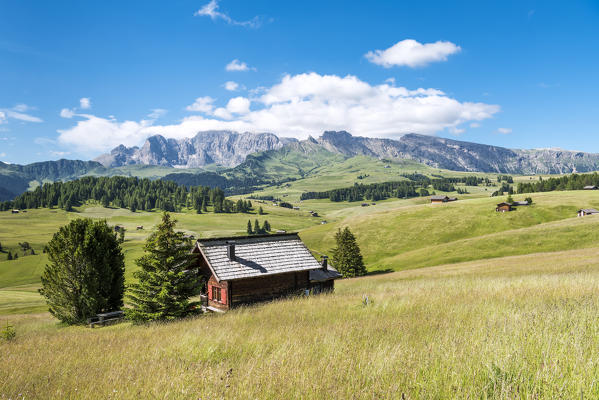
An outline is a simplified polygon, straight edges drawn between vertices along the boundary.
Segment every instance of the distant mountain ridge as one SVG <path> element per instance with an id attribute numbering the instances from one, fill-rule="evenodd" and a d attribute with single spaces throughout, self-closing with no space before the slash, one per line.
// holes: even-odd
<path id="1" fill-rule="evenodd" d="M 317 145 L 328 151 L 349 157 L 363 155 L 378 158 L 401 159 L 410 159 L 433 167 L 458 171 L 486 172 L 520 174 L 551 174 L 594 171 L 599 169 L 599 154 L 553 149 L 529 150 L 520 150 L 418 134 L 405 134 L 397 140 L 354 136 L 345 131 L 326 131 L 318 138 L 311 137 L 303 141 L 287 138 L 280 138 L 271 133 L 240 133 L 229 131 L 209 131 L 198 133 L 195 137 L 178 140 L 165 138 L 159 135 L 149 137 L 141 148 L 118 146 L 109 153 L 94 159 L 107 167 L 111 167 L 135 164 L 169 166 L 173 167 L 196 168 L 212 164 L 216 164 L 228 167 L 235 167 L 245 161 L 249 155 L 259 152 L 277 150 L 287 146 L 290 150 L 309 153 L 314 151 L 313 145 Z"/>
<path id="2" fill-rule="evenodd" d="M 319 144 L 329 151 L 343 154 L 347 156 L 364 155 L 381 158 L 391 158 L 410 159 L 433 167 L 459 171 L 523 174 L 553 174 L 594 171 L 599 170 L 599 154 L 550 149 L 532 150 L 519 150 L 418 134 L 405 134 L 397 140 L 360 137 L 353 136 L 345 131 L 327 131 L 317 139 L 310 137 L 309 141 Z"/>
<path id="3" fill-rule="evenodd" d="M 15 197 L 29 188 L 32 182 L 39 184 L 45 181 L 51 181 L 75 179 L 85 174 L 98 169 L 104 169 L 100 163 L 93 161 L 72 160 L 60 159 L 62 160 L 39 162 L 25 165 L 9 164 L 0 162 L 0 201 L 9 200 Z"/>
<path id="4" fill-rule="evenodd" d="M 173 167 L 196 168 L 212 164 L 221 165 L 227 167 L 233 167 L 243 162 L 248 155 L 261 151 L 278 149 L 291 142 L 295 142 L 295 139 L 281 138 L 271 133 L 241 133 L 229 131 L 207 131 L 198 133 L 193 138 L 175 139 L 168 139 L 160 135 L 150 136 L 141 147 L 126 147 L 122 145 L 115 148 L 108 154 L 104 154 L 94 159 L 106 167 L 115 167 L 134 164 L 156 165 Z"/>

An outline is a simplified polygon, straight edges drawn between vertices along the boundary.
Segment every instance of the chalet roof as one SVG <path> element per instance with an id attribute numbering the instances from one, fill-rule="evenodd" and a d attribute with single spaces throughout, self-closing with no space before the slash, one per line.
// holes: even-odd
<path id="1" fill-rule="evenodd" d="M 527 201 L 516 201 L 511 204 L 514 206 L 528 206 L 529 204 L 529 202 Z"/>
<path id="2" fill-rule="evenodd" d="M 593 209 L 582 209 L 577 212 L 584 212 L 586 214 L 599 214 L 599 210 Z"/>
<path id="3" fill-rule="evenodd" d="M 584 186 L 584 189 L 587 190 L 592 190 L 597 189 L 597 186 L 591 185 L 587 186 Z"/>
<path id="4" fill-rule="evenodd" d="M 328 280 L 341 278 L 342 276 L 340 273 L 329 265 L 325 272 L 322 268 L 315 270 L 311 270 L 309 274 L 309 280 L 312 282 L 323 282 Z"/>
<path id="5" fill-rule="evenodd" d="M 497 207 L 506 206 L 511 206 L 512 204 L 505 202 L 500 202 L 502 203 L 498 203 L 497 206 Z"/>
<path id="6" fill-rule="evenodd" d="M 434 195 L 429 198 L 432 200 L 444 200 L 449 199 L 449 197 L 444 195 Z"/>
<path id="7" fill-rule="evenodd" d="M 208 262 L 217 280 L 232 280 L 264 276 L 290 272 L 320 269 L 321 265 L 312 255 L 296 233 L 285 234 L 263 235 L 228 238 L 202 239 L 198 240 L 194 252 L 201 252 Z M 231 241 L 235 246 L 235 261 L 231 261 L 228 256 L 227 247 Z"/>

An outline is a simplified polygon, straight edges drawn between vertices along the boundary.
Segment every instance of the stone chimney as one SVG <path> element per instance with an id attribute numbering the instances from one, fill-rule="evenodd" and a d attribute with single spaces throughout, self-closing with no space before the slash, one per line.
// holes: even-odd
<path id="1" fill-rule="evenodd" d="M 236 261 L 235 248 L 235 243 L 233 242 L 227 242 L 227 254 L 230 261 Z"/>
<path id="2" fill-rule="evenodd" d="M 322 269 L 323 271 L 327 271 L 328 263 L 328 256 L 322 256 L 321 261 Z"/>

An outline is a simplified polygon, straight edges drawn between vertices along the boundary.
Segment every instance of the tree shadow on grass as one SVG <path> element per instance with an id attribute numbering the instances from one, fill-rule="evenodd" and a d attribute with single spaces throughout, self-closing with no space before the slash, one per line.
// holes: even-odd
<path id="1" fill-rule="evenodd" d="M 377 270 L 367 272 L 366 276 L 371 276 L 375 275 L 386 274 L 394 272 L 396 272 L 395 270 L 388 268 L 387 269 Z"/>

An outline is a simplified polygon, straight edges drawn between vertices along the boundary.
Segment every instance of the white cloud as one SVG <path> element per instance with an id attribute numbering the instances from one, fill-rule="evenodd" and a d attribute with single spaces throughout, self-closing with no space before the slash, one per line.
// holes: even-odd
<path id="1" fill-rule="evenodd" d="M 193 104 L 186 107 L 186 110 L 191 111 L 208 113 L 212 111 L 215 99 L 209 96 L 202 97 L 198 97 Z"/>
<path id="2" fill-rule="evenodd" d="M 453 43 L 446 41 L 438 41 L 434 43 L 427 43 L 423 44 L 411 39 L 407 39 L 397 43 L 388 49 L 382 50 L 369 51 L 365 56 L 370 62 L 388 68 L 395 66 L 407 66 L 412 68 L 425 66 L 431 62 L 446 61 L 449 55 L 459 52 L 461 48 Z"/>
<path id="3" fill-rule="evenodd" d="M 78 121 L 76 125 L 70 128 L 63 130 L 57 130 L 60 134 L 58 140 L 60 144 L 76 147 L 79 151 L 103 151 L 114 147 L 120 144 L 124 144 L 130 146 L 138 144 L 144 140 L 148 135 L 143 129 L 151 125 L 151 121 L 147 120 L 143 120 L 139 122 L 129 121 L 119 122 L 113 119 L 106 119 L 87 114 L 79 114 L 76 116 L 86 118 Z"/>
<path id="4" fill-rule="evenodd" d="M 249 67 L 245 62 L 241 62 L 237 59 L 235 59 L 225 66 L 226 71 L 246 71 L 253 70 L 255 71 L 256 69 L 252 67 Z"/>
<path id="5" fill-rule="evenodd" d="M 90 98 L 85 98 L 85 97 L 80 99 L 80 109 L 86 110 L 91 108 L 91 102 Z"/>
<path id="6" fill-rule="evenodd" d="M 233 118 L 232 114 L 225 108 L 222 107 L 215 109 L 212 115 L 218 118 L 229 120 Z"/>
<path id="7" fill-rule="evenodd" d="M 75 115 L 75 111 L 71 109 L 65 108 L 64 108 L 60 111 L 60 115 L 62 118 L 66 118 L 69 119 L 71 118 Z"/>
<path id="8" fill-rule="evenodd" d="M 228 91 L 234 91 L 238 90 L 239 86 L 240 85 L 236 82 L 232 81 L 228 81 L 224 84 L 224 88 Z"/>
<path id="9" fill-rule="evenodd" d="M 24 104 L 19 104 L 11 108 L 0 108 L 0 123 L 6 122 L 10 119 L 14 119 L 26 122 L 44 122 L 41 118 L 25 113 L 25 111 L 31 110 L 34 108 Z"/>
<path id="10" fill-rule="evenodd" d="M 128 146 L 139 145 L 149 136 L 159 134 L 169 138 L 191 137 L 199 131 L 222 129 L 255 132 L 273 132 L 282 136 L 290 136 L 302 139 L 310 135 L 318 135 L 325 130 L 346 130 L 355 135 L 371 137 L 397 137 L 410 132 L 432 134 L 443 131 L 460 134 L 463 124 L 475 123 L 491 117 L 500 110 L 499 106 L 482 103 L 462 102 L 450 97 L 438 89 L 420 88 L 413 90 L 389 84 L 372 85 L 353 76 L 322 75 L 315 73 L 284 76 L 279 83 L 265 90 L 254 98 L 236 97 L 229 100 L 225 106 L 215 107 L 213 97 L 199 97 L 187 110 L 205 113 L 187 117 L 177 123 L 169 125 L 156 125 L 154 120 L 130 121 L 120 122 L 91 115 L 78 115 L 86 119 L 69 128 L 60 131 L 59 142 L 85 150 L 106 151 L 122 143 Z"/>
<path id="11" fill-rule="evenodd" d="M 212 0 L 194 13 L 194 16 L 205 16 L 209 17 L 214 21 L 218 20 L 222 20 L 228 24 L 253 28 L 257 28 L 261 26 L 262 22 L 260 17 L 256 16 L 250 20 L 244 21 L 238 21 L 233 19 L 225 13 L 219 11 L 218 0 Z"/>
<path id="12" fill-rule="evenodd" d="M 148 117 L 152 119 L 157 119 L 163 116 L 168 112 L 166 109 L 156 108 L 157 109 L 152 109 L 150 114 L 148 114 Z"/>
<path id="13" fill-rule="evenodd" d="M 480 123 L 474 122 L 469 124 L 470 128 L 478 128 L 482 125 Z"/>
<path id="14" fill-rule="evenodd" d="M 230 113 L 243 114 L 247 114 L 250 110 L 250 100 L 244 97 L 236 97 L 229 100 L 226 108 Z"/>
<path id="15" fill-rule="evenodd" d="M 17 104 L 14 108 L 13 106 L 13 110 L 19 112 L 25 112 L 34 109 L 34 108 L 29 106 L 25 104 Z"/>
<path id="16" fill-rule="evenodd" d="M 508 134 L 512 133 L 512 129 L 510 128 L 498 128 L 497 131 L 497 133 L 502 134 Z"/>
<path id="17" fill-rule="evenodd" d="M 3 153 L 0 153 L 0 157 L 6 157 L 7 154 L 5 152 L 1 152 Z"/>

